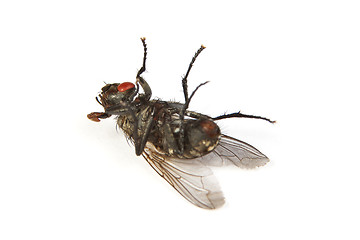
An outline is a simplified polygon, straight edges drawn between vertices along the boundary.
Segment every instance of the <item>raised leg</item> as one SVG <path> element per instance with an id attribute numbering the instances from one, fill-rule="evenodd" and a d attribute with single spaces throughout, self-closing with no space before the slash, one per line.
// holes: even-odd
<path id="1" fill-rule="evenodd" d="M 202 44 L 201 46 L 197 51 L 193 57 L 188 67 L 188 69 L 185 75 L 182 80 L 183 91 L 184 93 L 185 103 L 182 108 L 179 115 L 180 120 L 180 124 L 179 129 L 180 127 L 179 135 L 180 139 L 179 144 L 180 153 L 183 153 L 184 149 L 184 140 L 185 142 L 184 133 L 185 129 L 184 128 L 184 119 L 185 113 L 187 109 L 192 98 L 197 90 L 202 86 L 208 83 L 208 82 L 201 83 L 192 93 L 189 98 L 188 91 L 187 79 L 191 70 L 196 59 L 199 55 L 205 48 Z"/>
<path id="2" fill-rule="evenodd" d="M 139 70 L 136 77 L 138 78 L 144 71 L 145 73 L 146 68 L 146 64 L 147 50 L 147 46 L 145 40 L 147 39 L 144 37 L 142 38 L 141 39 L 143 46 L 144 50 L 143 61 L 142 67 Z"/>
<path id="3" fill-rule="evenodd" d="M 269 119 L 264 117 L 251 115 L 243 114 L 239 112 L 236 113 L 228 114 L 221 115 L 217 117 L 211 119 L 215 121 L 218 120 L 229 118 L 235 118 L 233 117 L 242 118 L 246 118 L 261 119 L 267 121 L 271 123 L 275 123 L 277 121 L 273 121 Z"/>
<path id="4" fill-rule="evenodd" d="M 188 90 L 187 79 L 193 65 L 195 61 L 198 56 L 205 48 L 202 44 L 201 46 L 195 54 L 192 59 L 190 63 L 187 71 L 185 75 L 182 80 L 183 91 L 184 93 L 185 103 L 187 102 L 189 97 L 188 96 Z"/>
<path id="5" fill-rule="evenodd" d="M 141 98 L 142 98 L 145 100 L 149 100 L 151 97 L 152 93 L 151 89 L 149 85 L 141 76 L 142 73 L 145 72 L 146 68 L 147 47 L 145 40 L 145 38 L 141 38 L 141 39 L 144 49 L 143 61 L 142 66 L 139 70 L 136 76 L 136 84 L 138 84 L 139 83 L 142 88 L 144 92 L 144 94 L 141 94 Z M 136 96 L 137 92 L 137 90 L 135 94 Z"/>

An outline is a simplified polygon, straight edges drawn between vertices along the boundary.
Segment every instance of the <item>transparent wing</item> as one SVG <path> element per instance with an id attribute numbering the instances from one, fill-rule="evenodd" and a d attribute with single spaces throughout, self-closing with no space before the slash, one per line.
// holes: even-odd
<path id="1" fill-rule="evenodd" d="M 225 135 L 221 135 L 221 138 L 217 147 L 211 152 L 203 157 L 199 158 L 199 161 L 208 166 L 220 166 L 232 164 L 242 168 L 253 168 L 265 165 L 269 160 L 267 157 L 254 147 L 244 142 L 231 137 Z"/>
<path id="2" fill-rule="evenodd" d="M 204 166 L 201 162 L 196 159 L 184 159 L 170 158 L 155 150 L 151 143 L 147 143 L 143 153 L 144 157 L 154 170 L 182 195 L 182 196 L 195 205 L 202 208 L 211 209 L 217 208 L 223 205 L 225 201 L 221 190 L 216 178 L 210 168 Z"/>

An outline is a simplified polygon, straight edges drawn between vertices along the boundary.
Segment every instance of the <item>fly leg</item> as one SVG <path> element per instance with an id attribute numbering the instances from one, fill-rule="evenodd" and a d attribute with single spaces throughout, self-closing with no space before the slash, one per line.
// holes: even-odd
<path id="1" fill-rule="evenodd" d="M 190 63 L 187 71 L 185 75 L 182 80 L 182 83 L 185 100 L 185 103 L 188 102 L 188 93 L 187 78 L 190 72 L 191 68 L 192 68 L 195 61 L 198 56 L 205 48 L 202 44 L 201 46 L 195 54 L 192 59 Z"/>
<path id="2" fill-rule="evenodd" d="M 179 148 L 180 153 L 183 153 L 184 149 L 184 144 L 185 140 L 184 135 L 185 135 L 184 130 L 185 132 L 184 119 L 185 113 L 187 109 L 192 98 L 197 90 L 202 86 L 208 83 L 208 82 L 201 83 L 192 93 L 189 98 L 188 91 L 187 79 L 195 61 L 198 56 L 205 48 L 202 44 L 201 46 L 195 54 L 192 59 L 188 67 L 188 69 L 185 75 L 182 80 L 183 91 L 184 93 L 185 103 L 182 108 L 179 115 L 180 120 L 179 133 Z"/>
<path id="3" fill-rule="evenodd" d="M 137 118 L 135 112 L 131 106 L 127 103 L 123 102 L 121 102 L 121 104 L 111 107 L 106 110 L 108 115 L 111 116 L 111 114 L 116 115 L 120 115 L 125 112 L 128 114 L 133 123 L 133 128 L 132 135 L 130 136 L 134 143 L 136 155 L 141 155 L 143 151 L 154 122 L 154 111 L 152 112 L 147 121 L 143 124 L 140 126 L 144 126 L 142 135 L 139 135 L 139 122 L 142 121 L 141 118 Z M 121 112 L 118 111 L 121 110 Z"/>
<path id="4" fill-rule="evenodd" d="M 241 118 L 246 118 L 261 119 L 267 121 L 271 123 L 275 123 L 277 121 L 273 121 L 269 119 L 264 117 L 251 115 L 243 114 L 239 112 L 236 112 L 236 113 L 220 115 L 220 116 L 213 118 L 211 119 L 214 120 L 214 121 L 228 118 L 232 118 L 236 117 Z"/>
<path id="5" fill-rule="evenodd" d="M 153 126 L 154 121 L 153 112 L 152 114 L 147 121 L 146 121 L 143 135 L 140 138 L 138 135 L 137 140 L 135 143 L 135 151 L 137 156 L 141 155 L 143 152 L 147 141 L 151 130 Z M 135 134 L 139 135 L 138 134 L 137 131 Z"/>
<path id="6" fill-rule="evenodd" d="M 199 113 L 192 111 L 187 110 L 185 113 L 185 117 L 186 116 L 197 119 L 212 119 L 211 117 L 204 114 Z"/>
<path id="7" fill-rule="evenodd" d="M 142 43 L 144 48 L 143 62 L 142 66 L 138 72 L 136 76 L 136 83 L 138 86 L 138 82 L 142 88 L 144 92 L 144 93 L 140 95 L 141 98 L 147 101 L 151 98 L 152 93 L 151 89 L 149 85 L 145 80 L 145 79 L 141 77 L 141 75 L 146 69 L 146 64 L 147 50 L 147 46 L 145 40 L 145 38 L 141 38 Z M 137 93 L 138 91 L 138 87 L 137 90 L 134 95 L 134 97 Z"/>
<path id="8" fill-rule="evenodd" d="M 180 152 L 179 147 L 178 141 L 176 139 L 169 123 L 164 123 L 163 127 L 162 125 L 162 131 L 164 136 L 164 140 L 165 139 L 167 140 L 163 142 L 163 147 L 169 154 L 174 155 L 172 154 L 181 155 L 179 156 L 183 155 L 183 152 Z M 179 142 L 181 142 L 180 140 Z"/>

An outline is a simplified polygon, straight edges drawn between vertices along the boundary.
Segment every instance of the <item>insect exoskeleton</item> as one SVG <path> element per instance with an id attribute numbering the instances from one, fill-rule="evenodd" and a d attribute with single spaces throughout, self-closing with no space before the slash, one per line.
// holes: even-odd
<path id="1" fill-rule="evenodd" d="M 249 144 L 221 133 L 216 121 L 229 118 L 246 118 L 261 119 L 273 123 L 270 119 L 259 116 L 249 115 L 238 112 L 212 117 L 196 112 L 188 110 L 190 102 L 197 90 L 208 82 L 200 83 L 190 95 L 188 91 L 187 78 L 197 57 L 206 47 L 201 46 L 192 59 L 185 75 L 182 80 L 182 84 L 185 101 L 184 103 L 151 99 L 152 92 L 150 86 L 142 76 L 146 69 L 147 45 L 146 47 L 145 38 L 141 38 L 144 49 L 143 64 L 137 74 L 135 83 L 128 82 L 107 84 L 101 89 L 101 93 L 96 98 L 97 102 L 104 108 L 104 112 L 93 112 L 87 115 L 89 119 L 96 122 L 113 116 L 117 117 L 118 127 L 124 131 L 126 138 L 134 144 L 136 156 L 142 155 L 154 170 L 187 200 L 199 207 L 209 209 L 214 209 L 223 205 L 225 201 L 219 185 L 209 166 L 234 165 L 241 168 L 253 168 L 265 165 L 270 160 L 257 149 Z"/>
<path id="2" fill-rule="evenodd" d="M 219 141 L 220 133 L 221 135 L 220 129 L 216 123 L 211 120 L 207 119 L 202 119 L 198 120 L 187 120 L 185 131 L 187 136 L 187 140 L 189 144 L 187 144 L 188 148 L 187 150 L 193 158 L 202 156 L 212 151 L 217 145 Z"/>

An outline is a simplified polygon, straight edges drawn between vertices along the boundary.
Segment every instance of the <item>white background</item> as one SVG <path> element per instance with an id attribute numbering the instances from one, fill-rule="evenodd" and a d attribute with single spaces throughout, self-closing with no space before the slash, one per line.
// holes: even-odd
<path id="1" fill-rule="evenodd" d="M 283 239 L 359 239 L 360 208 L 359 185 L 359 110 L 360 18 L 358 1 L 194 1 L 64 1 L 1 1 L 0 7 L 1 147 L 0 174 L 0 239 Z M 141 65 L 143 49 L 139 38 L 147 36 L 148 50 L 147 72 L 143 75 L 151 85 L 154 97 L 182 101 L 181 79 L 194 52 L 203 44 L 207 47 L 198 59 L 189 78 L 189 88 L 194 89 L 200 82 L 211 81 L 201 88 L 191 103 L 190 109 L 214 116 L 240 110 L 244 113 L 265 116 L 278 121 L 274 126 L 261 120 L 232 119 L 219 122 L 224 132 L 252 144 L 272 159 L 267 166 L 251 171 L 232 168 L 213 169 L 227 199 L 226 205 L 214 212 L 197 208 L 186 201 L 152 170 L 141 157 L 136 157 L 133 148 L 127 144 L 121 132 L 116 132 L 114 119 L 109 119 L 96 124 L 85 117 L 89 112 L 102 110 L 94 99 L 105 82 L 135 81 L 135 74 Z"/>

